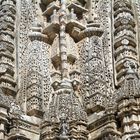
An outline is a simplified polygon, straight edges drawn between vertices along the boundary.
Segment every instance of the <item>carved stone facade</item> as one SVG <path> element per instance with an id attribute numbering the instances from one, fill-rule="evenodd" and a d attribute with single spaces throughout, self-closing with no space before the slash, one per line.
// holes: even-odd
<path id="1" fill-rule="evenodd" d="M 140 140 L 140 68 L 140 0 L 0 0 L 0 92 L 0 140 Z"/>

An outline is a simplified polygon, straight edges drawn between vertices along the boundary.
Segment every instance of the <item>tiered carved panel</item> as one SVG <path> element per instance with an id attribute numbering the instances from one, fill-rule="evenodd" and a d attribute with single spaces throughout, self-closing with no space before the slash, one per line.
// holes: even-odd
<path id="1" fill-rule="evenodd" d="M 114 34 L 114 47 L 115 53 L 114 51 L 115 64 L 116 76 L 117 84 L 120 85 L 124 80 L 126 73 L 127 70 L 125 68 L 125 62 L 129 60 L 137 65 L 137 55 L 136 38 L 135 24 L 133 10 L 131 5 L 129 1 L 123 1 L 115 0 L 114 3 L 114 29 L 115 27 Z"/>
<path id="2" fill-rule="evenodd" d="M 49 76 L 50 74 L 49 70 L 50 68 L 50 64 L 49 45 L 45 43 L 47 36 L 41 34 L 41 25 L 36 21 L 34 21 L 33 25 L 32 30 L 29 35 L 31 42 L 29 46 L 28 55 L 28 60 L 27 67 L 28 65 L 27 72 L 27 84 L 27 111 L 28 115 L 33 115 L 38 117 L 42 117 L 44 110 L 46 110 L 48 99 L 49 101 L 49 93 L 51 88 L 50 85 L 50 80 Z"/>
<path id="3" fill-rule="evenodd" d="M 29 47 L 28 61 L 27 66 L 28 64 L 27 82 L 28 83 L 27 88 L 27 108 L 28 112 L 26 113 L 30 114 L 30 111 L 31 113 L 33 109 L 42 111 L 42 95 L 41 97 L 42 93 L 42 72 L 41 63 L 42 57 L 40 53 L 40 51 L 41 43 L 38 41 L 33 41 L 31 44 L 30 49 Z"/>
<path id="4" fill-rule="evenodd" d="M 115 27 L 114 36 L 114 48 L 115 52 L 114 56 L 115 60 L 116 78 L 117 82 L 117 86 L 121 86 L 120 87 L 116 92 L 117 96 L 116 100 L 118 104 L 118 116 L 121 121 L 122 131 L 123 134 L 122 139 L 127 139 L 137 131 L 139 130 L 139 124 L 138 117 L 139 113 L 137 111 L 139 105 L 138 105 L 136 101 L 139 97 L 139 87 L 138 66 L 138 54 L 137 56 L 138 51 L 136 37 L 136 23 L 134 18 L 134 14 L 132 4 L 129 0 L 119 1 L 121 0 L 115 0 L 114 3 L 114 29 Z"/>
<path id="5" fill-rule="evenodd" d="M 41 118 L 43 114 L 43 111 L 47 109 L 48 102 L 50 94 L 51 89 L 50 74 L 50 64 L 51 60 L 50 55 L 50 47 L 47 43 L 46 45 L 47 38 L 48 37 L 42 34 L 41 33 L 41 23 L 36 20 L 38 20 L 42 19 L 36 16 L 40 14 L 38 13 L 37 12 L 39 8 L 36 4 L 38 3 L 34 2 L 21 1 L 21 15 L 19 28 L 20 28 L 19 35 L 19 41 L 18 52 L 19 50 L 18 57 L 18 71 L 19 91 L 18 96 L 19 102 L 24 110 L 28 115 L 33 116 L 31 115 Z"/>
<path id="6" fill-rule="evenodd" d="M 115 74 L 113 70 L 113 54 L 112 56 L 113 50 L 112 46 L 113 44 L 112 35 L 113 31 L 112 26 L 112 18 L 111 20 L 112 13 L 112 9 L 111 4 L 112 6 L 112 1 L 110 0 L 95 0 L 94 8 L 99 18 L 99 20 L 102 24 L 104 32 L 103 36 L 102 37 L 102 45 L 104 56 L 105 69 L 104 67 L 105 74 L 106 84 L 108 90 L 107 94 L 110 96 L 112 96 L 114 89 L 114 74 Z"/>
<path id="7" fill-rule="evenodd" d="M 31 30 L 32 23 L 35 17 L 35 9 L 33 4 L 26 1 L 27 0 L 22 0 L 20 3 L 20 17 L 18 17 L 20 22 L 18 25 L 19 31 L 16 33 L 19 34 L 18 42 L 19 42 L 17 47 L 18 47 L 17 51 L 18 51 L 17 55 L 18 69 L 17 73 L 18 75 L 18 85 L 19 89 L 18 94 L 18 101 L 20 105 L 21 105 L 25 112 L 26 110 L 26 98 L 27 94 L 26 90 L 27 86 L 27 69 L 28 53 L 28 49 L 30 45 L 30 39 L 28 35 L 29 35 L 29 31 Z M 29 15 L 31 16 L 28 16 Z"/>
<path id="8" fill-rule="evenodd" d="M 129 65 L 129 69 L 127 71 L 127 76 L 126 74 L 125 79 L 121 86 L 121 88 L 115 93 L 117 93 L 117 97 L 116 100 L 118 104 L 118 114 L 119 118 L 121 121 L 122 128 L 123 132 L 123 138 L 130 136 L 128 135 L 133 135 L 137 130 L 138 132 L 140 128 L 139 127 L 139 105 L 138 101 L 139 101 L 140 90 L 139 83 L 139 79 L 138 74 L 136 70 L 130 62 Z"/>
<path id="9" fill-rule="evenodd" d="M 113 76 L 112 55 L 112 51 L 111 44 L 112 46 L 111 37 L 111 26 L 107 23 L 111 23 L 109 13 L 111 12 L 110 7 L 111 2 L 109 1 L 98 1 L 94 0 L 86 5 L 89 6 L 89 12 L 88 23 L 87 27 L 92 27 L 96 29 L 95 32 L 97 33 L 93 35 L 93 37 L 88 38 L 83 44 L 82 40 L 78 45 L 80 49 L 80 66 L 81 74 L 82 86 L 81 90 L 83 94 L 83 98 L 89 110 L 88 112 L 93 111 L 97 111 L 104 109 L 105 105 L 105 102 L 107 102 L 107 98 L 111 98 L 108 96 L 112 96 L 113 92 L 112 92 L 114 87 L 113 82 Z"/>
<path id="10" fill-rule="evenodd" d="M 1 0 L 0 3 L 0 18 L 1 22 L 0 31 L 0 67 L 1 72 L 0 77 L 0 82 L 1 86 L 5 93 L 5 94 L 9 94 L 13 96 L 16 96 L 16 83 L 14 77 L 14 59 L 13 54 L 15 47 L 15 41 L 14 43 L 15 35 L 15 28 L 16 10 L 16 1 L 14 0 Z"/>
<path id="11" fill-rule="evenodd" d="M 132 1 L 134 6 L 135 15 L 136 19 L 136 24 L 137 22 L 136 26 L 137 34 L 136 32 L 137 38 L 138 51 L 138 55 L 139 59 L 138 57 L 139 63 L 140 65 L 140 34 L 139 36 L 140 28 L 140 1 L 138 0 L 134 0 L 136 1 Z"/>
<path id="12" fill-rule="evenodd" d="M 88 59 L 89 79 L 89 104 L 91 104 L 91 106 L 92 110 L 97 111 L 99 109 L 104 108 L 104 104 L 106 99 L 106 95 L 107 91 L 106 91 L 105 74 L 104 68 L 105 66 L 104 61 L 104 57 L 102 45 L 101 38 L 95 36 L 91 38 L 90 37 L 89 44 L 89 54 Z M 98 105 L 99 107 L 99 108 L 97 107 Z"/>

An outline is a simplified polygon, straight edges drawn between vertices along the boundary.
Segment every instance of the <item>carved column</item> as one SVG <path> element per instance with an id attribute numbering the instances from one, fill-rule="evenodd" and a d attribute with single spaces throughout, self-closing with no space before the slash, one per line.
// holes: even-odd
<path id="1" fill-rule="evenodd" d="M 54 89 L 51 94 L 50 102 L 48 111 L 46 111 L 44 116 L 44 120 L 41 126 L 42 130 L 41 139 L 45 140 L 66 139 L 74 139 L 87 140 L 88 135 L 87 130 L 87 116 L 79 99 L 76 95 L 78 80 L 79 73 L 75 66 L 78 62 L 77 61 L 77 54 L 75 47 L 76 47 L 76 43 L 86 37 L 85 32 L 88 32 L 88 30 L 83 30 L 85 29 L 84 25 L 77 21 L 77 14 L 81 20 L 82 18 L 80 14 L 88 11 L 80 5 L 76 4 L 79 2 L 71 2 L 61 1 L 60 3 L 57 1 L 48 1 L 44 4 L 46 4 L 46 9 L 43 14 L 47 20 L 46 26 L 42 29 L 43 34 L 47 34 L 51 45 L 52 59 L 52 66 L 54 71 L 52 71 L 52 85 Z M 62 120 L 66 120 L 63 123 Z"/>
<path id="2" fill-rule="evenodd" d="M 117 86 L 122 85 L 120 84 L 124 81 L 127 69 L 126 71 L 125 67 L 125 62 L 129 60 L 129 61 L 133 62 L 137 65 L 138 64 L 137 60 L 138 58 L 137 54 L 136 37 L 135 24 L 133 10 L 130 2 L 126 0 L 122 1 L 118 0 L 115 0 L 114 3 L 114 29 L 115 27 L 114 34 L 114 47 L 115 55 L 114 53 L 115 62 L 116 78 L 116 82 Z"/>
<path id="3" fill-rule="evenodd" d="M 115 27 L 114 36 L 114 49 L 115 53 L 114 56 L 115 60 L 116 78 L 117 86 L 121 88 L 117 91 L 117 94 L 118 112 L 119 119 L 121 120 L 121 124 L 123 133 L 123 139 L 125 138 L 129 138 L 130 135 L 135 133 L 140 130 L 139 129 L 139 121 L 138 116 L 139 114 L 137 108 L 138 110 L 139 102 L 137 105 L 137 100 L 139 100 L 139 89 L 138 82 L 139 84 L 138 69 L 138 57 L 137 52 L 136 35 L 135 26 L 136 26 L 132 7 L 131 2 L 128 0 L 120 1 L 122 0 L 115 0 L 114 3 L 114 29 Z"/>
<path id="4" fill-rule="evenodd" d="M 66 26 L 67 19 L 66 8 L 66 4 L 65 0 L 61 2 L 61 6 L 60 17 L 60 35 L 59 33 L 60 41 L 60 51 L 61 63 L 61 67 L 62 79 L 64 78 L 68 78 L 68 73 L 67 58 L 67 51 L 66 36 L 66 32 L 65 34 Z"/>
<path id="5" fill-rule="evenodd" d="M 45 77 L 43 77 L 42 54 L 42 47 L 47 47 L 45 43 L 46 39 L 47 41 L 47 36 L 42 34 L 41 33 L 41 26 L 35 18 L 35 22 L 33 24 L 32 31 L 29 35 L 30 39 L 31 39 L 31 43 L 29 45 L 28 63 L 27 84 L 27 114 L 32 116 L 36 116 L 37 117 L 42 118 L 43 114 L 43 80 L 41 80 Z"/>
<path id="6" fill-rule="evenodd" d="M 88 65 L 89 81 L 88 79 L 89 85 L 89 103 L 88 107 L 89 111 L 90 109 L 94 112 L 98 111 L 103 109 L 104 107 L 105 102 L 104 102 L 106 99 L 107 93 L 105 81 L 105 75 L 104 66 L 105 68 L 104 61 L 104 56 L 103 51 L 101 38 L 97 36 L 94 36 L 89 39 L 89 48 Z"/>
<path id="7" fill-rule="evenodd" d="M 0 3 L 0 18 L 1 22 L 0 33 L 0 76 L 0 84 L 5 94 L 9 95 L 16 96 L 16 83 L 14 77 L 14 72 L 15 74 L 14 67 L 15 69 L 14 63 L 14 59 L 13 54 L 15 47 L 15 41 L 14 43 L 15 35 L 15 28 L 16 10 L 16 0 L 1 0 Z"/>
<path id="8" fill-rule="evenodd" d="M 140 31 L 140 1 L 138 0 L 132 1 L 134 0 L 131 1 L 133 4 L 135 15 L 137 25 L 136 27 L 137 35 L 137 39 L 138 51 L 138 55 L 139 65 L 140 63 L 140 33 L 139 35 Z M 140 71 L 140 70 L 139 69 L 139 71 Z"/>
<path id="9" fill-rule="evenodd" d="M 87 93 L 88 94 L 83 96 L 85 96 L 87 112 L 90 114 L 97 111 L 97 112 L 105 109 L 105 103 L 107 100 L 107 90 L 105 74 L 105 68 L 104 53 L 103 49 L 102 38 L 104 31 L 102 25 L 100 24 L 99 17 L 94 12 L 94 16 L 89 18 L 89 22 L 87 25 L 87 31 L 89 28 L 89 32 L 84 33 L 88 36 L 86 37 L 88 37 L 86 41 L 85 46 L 82 46 L 81 49 L 85 49 L 85 50 L 81 56 L 80 60 L 81 59 L 85 60 L 86 61 L 80 63 L 84 63 L 82 69 L 83 74 L 87 74 L 83 76 L 84 82 L 86 85 L 87 86 L 82 87 L 86 92 L 82 93 L 85 94 Z M 85 89 L 83 88 L 87 88 L 87 92 Z M 86 84 L 85 82 L 86 80 L 87 82 Z M 92 12 L 94 11 L 89 11 Z"/>
<path id="10" fill-rule="evenodd" d="M 29 32 L 31 29 L 32 23 L 35 17 L 35 9 L 32 3 L 26 0 L 21 0 L 23 1 L 19 2 L 19 10 L 20 12 L 18 18 L 19 23 L 16 24 L 18 24 L 17 27 L 19 30 L 17 32 L 18 37 L 17 40 L 20 43 L 16 43 L 18 44 L 17 51 L 18 51 L 17 56 L 17 61 L 18 65 L 17 65 L 18 83 L 18 87 L 19 89 L 17 95 L 18 101 L 21 106 L 24 110 L 26 113 L 26 98 L 27 94 L 26 90 L 27 86 L 27 66 L 28 52 L 28 48 L 30 40 L 29 35 L 28 37 Z"/>
<path id="11" fill-rule="evenodd" d="M 121 87 L 118 91 L 117 95 L 118 95 L 117 101 L 118 105 L 118 114 L 119 118 L 121 121 L 121 125 L 123 129 L 123 138 L 127 138 L 132 135 L 136 135 L 134 134 L 139 133 L 140 128 L 139 119 L 139 94 L 140 96 L 139 80 L 137 72 L 136 73 L 135 69 L 132 69 L 132 65 L 130 64 L 129 63 L 129 68 L 127 70 L 127 74 L 125 78 L 124 82 Z"/>

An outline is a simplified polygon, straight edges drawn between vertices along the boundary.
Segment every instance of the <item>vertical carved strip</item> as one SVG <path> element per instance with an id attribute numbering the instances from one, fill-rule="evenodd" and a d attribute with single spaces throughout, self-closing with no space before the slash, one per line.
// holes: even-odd
<path id="1" fill-rule="evenodd" d="M 0 18 L 1 22 L 0 33 L 0 69 L 0 84 L 5 94 L 9 94 L 13 96 L 16 96 L 16 83 L 14 77 L 15 72 L 14 69 L 15 69 L 14 60 L 13 53 L 15 49 L 15 28 L 16 10 L 16 0 L 8 0 L 10 1 L 1 0 L 0 3 Z"/>
<path id="2" fill-rule="evenodd" d="M 43 80 L 42 82 L 43 86 L 42 84 L 43 89 L 42 94 L 43 92 L 43 105 L 44 111 L 47 111 L 50 97 L 51 95 L 52 90 L 51 83 L 51 78 L 50 74 L 51 68 L 51 62 L 50 49 L 50 45 L 49 45 L 45 43 L 43 43 L 42 46 L 42 60 L 43 76 Z"/>
<path id="3" fill-rule="evenodd" d="M 139 66 L 140 64 L 140 1 L 138 0 L 134 0 L 136 1 L 132 1 L 132 2 L 134 6 L 135 14 L 137 26 L 136 24 L 137 32 L 136 36 L 137 34 L 137 41 L 138 49 L 138 53 L 139 59 L 138 57 L 139 61 Z"/>
<path id="4" fill-rule="evenodd" d="M 115 27 L 114 36 L 114 47 L 115 55 L 114 53 L 115 63 L 116 75 L 117 85 L 119 86 L 124 81 L 125 77 L 127 74 L 126 64 L 128 60 L 129 61 L 135 64 L 136 68 L 138 64 L 137 53 L 136 36 L 135 27 L 135 23 L 133 11 L 132 7 L 130 2 L 125 0 L 126 1 L 115 0 L 114 3 L 114 29 Z"/>
<path id="5" fill-rule="evenodd" d="M 111 9 L 112 5 L 112 1 L 110 0 L 100 0 L 96 5 L 97 8 L 96 9 L 99 15 L 101 21 L 104 27 L 104 33 L 102 38 L 103 48 L 104 56 L 105 66 L 104 70 L 105 68 L 105 77 L 106 85 L 108 90 L 108 94 L 112 94 L 114 89 L 114 82 L 113 77 L 114 79 L 113 73 L 114 75 L 113 70 L 113 57 L 112 52 L 113 54 L 112 48 L 113 44 L 112 43 L 112 32 L 113 32 L 111 24 L 112 24 L 111 17 L 110 19 L 112 13 Z"/>
<path id="6" fill-rule="evenodd" d="M 140 94 L 139 84 L 138 69 L 138 59 L 136 37 L 136 25 L 134 17 L 134 12 L 132 7 L 132 3 L 128 0 L 121 1 L 119 0 L 114 0 L 114 29 L 115 27 L 114 36 L 114 45 L 115 55 L 114 53 L 115 60 L 116 78 L 118 86 L 120 86 L 119 90 L 117 92 L 118 114 L 119 119 L 121 120 L 122 132 L 123 134 L 122 139 L 129 137 L 131 140 L 131 134 L 133 138 L 133 136 L 135 132 L 139 130 L 139 124 L 137 121 L 138 115 L 139 113 L 137 112 L 139 107 L 138 106 L 136 99 L 137 100 Z M 133 110 L 134 106 L 136 107 L 134 112 Z M 136 138 L 137 140 L 137 135 Z"/>
<path id="7" fill-rule="evenodd" d="M 69 44 L 66 44 L 66 32 L 65 34 L 66 26 L 66 17 L 67 19 L 66 10 L 66 4 L 65 0 L 63 0 L 61 3 L 61 8 L 62 6 L 61 10 L 60 21 L 60 36 L 59 34 L 60 38 L 60 53 L 61 61 L 61 65 L 62 79 L 65 78 L 69 77 L 68 76 L 68 72 L 67 61 L 67 45 Z"/>
<path id="8" fill-rule="evenodd" d="M 31 115 L 41 118 L 43 117 L 43 110 L 44 104 L 43 99 L 45 90 L 49 90 L 47 89 L 45 89 L 43 80 L 44 81 L 46 77 L 46 76 L 44 72 L 49 69 L 48 60 L 47 58 L 46 60 L 46 64 L 45 66 L 43 60 L 43 56 L 42 52 L 44 48 L 42 47 L 47 47 L 46 49 L 49 49 L 47 45 L 46 46 L 45 42 L 48 36 L 42 35 L 41 31 L 42 27 L 40 23 L 39 23 L 36 18 L 33 24 L 32 30 L 29 35 L 31 42 L 29 45 L 28 57 L 28 61 L 27 66 L 28 64 L 27 81 L 27 114 L 33 116 Z M 48 95 L 47 93 L 46 100 L 48 100 Z M 46 84 L 51 81 L 45 81 L 46 83 Z M 46 55 L 49 53 L 47 52 L 48 53 L 44 55 Z M 48 55 L 47 57 L 49 57 Z M 47 88 L 49 88 L 48 86 Z"/>
<path id="9" fill-rule="evenodd" d="M 21 0 L 20 5 L 20 10 L 19 22 L 20 20 L 19 26 L 19 30 L 18 35 L 19 33 L 18 44 L 18 51 L 17 55 L 18 63 L 18 86 L 19 90 L 18 95 L 18 101 L 20 105 L 21 105 L 25 112 L 26 112 L 26 104 L 27 90 L 26 92 L 27 84 L 27 66 L 28 55 L 27 55 L 29 50 L 29 46 L 30 40 L 28 34 L 29 36 L 29 32 L 31 29 L 32 23 L 34 20 L 36 12 L 35 13 L 36 9 L 34 6 L 34 4 L 26 0 Z"/>
<path id="10" fill-rule="evenodd" d="M 36 40 L 32 42 L 29 49 L 28 60 L 28 65 L 27 82 L 27 114 L 30 115 L 34 115 L 38 117 L 40 117 L 42 116 L 41 113 L 43 111 L 42 104 L 43 99 L 42 98 L 42 88 L 43 90 L 42 83 L 43 76 L 42 73 L 42 55 L 41 51 L 42 43 Z"/>

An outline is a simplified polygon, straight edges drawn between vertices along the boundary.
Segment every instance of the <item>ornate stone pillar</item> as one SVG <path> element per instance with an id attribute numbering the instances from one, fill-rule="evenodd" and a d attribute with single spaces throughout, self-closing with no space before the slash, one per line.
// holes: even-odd
<path id="1" fill-rule="evenodd" d="M 43 95 L 45 91 L 43 91 L 43 83 L 44 77 L 43 64 L 42 59 L 43 61 L 42 54 L 42 47 L 47 47 L 45 43 L 47 40 L 47 36 L 42 34 L 41 31 L 42 27 L 41 26 L 37 20 L 36 18 L 33 24 L 32 30 L 33 31 L 29 33 L 29 36 L 31 40 L 31 42 L 29 45 L 28 63 L 27 81 L 27 114 L 31 116 L 35 116 L 41 118 L 42 118 L 43 114 Z"/>
<path id="2" fill-rule="evenodd" d="M 130 61 L 138 65 L 137 51 L 136 38 L 135 23 L 133 11 L 130 1 L 124 0 L 125 1 L 115 0 L 114 3 L 114 30 L 115 28 L 114 35 L 114 57 L 115 61 L 116 79 L 116 85 L 119 86 L 120 86 L 123 81 L 124 81 L 127 70 L 125 68 L 125 63 L 126 61 Z"/>
<path id="3" fill-rule="evenodd" d="M 121 121 L 121 124 L 123 132 L 121 133 L 123 133 L 122 137 L 123 139 L 136 134 L 137 133 L 139 133 L 139 114 L 138 107 L 139 109 L 139 94 L 140 96 L 139 80 L 137 72 L 133 69 L 133 65 L 130 63 L 129 62 L 129 67 L 127 69 L 127 74 L 125 78 L 124 82 L 119 90 L 118 89 L 117 95 L 118 111 L 118 116 Z"/>
<path id="4" fill-rule="evenodd" d="M 0 3 L 0 19 L 1 23 L 0 32 L 0 76 L 0 84 L 5 94 L 14 96 L 15 98 L 16 94 L 16 83 L 14 78 L 15 70 L 14 72 L 15 67 L 14 63 L 15 64 L 13 55 L 14 55 L 13 53 L 15 49 L 15 40 L 14 42 L 15 36 L 15 29 L 16 11 L 16 0 L 1 0 Z"/>
<path id="5" fill-rule="evenodd" d="M 76 16 L 88 11 L 79 4 L 78 6 L 76 2 L 71 2 L 61 1 L 60 4 L 57 0 L 52 2 L 46 2 L 47 7 L 43 14 L 47 20 L 46 26 L 43 28 L 42 32 L 48 36 L 50 42 L 49 42 L 52 46 L 51 50 L 56 50 L 52 54 L 52 65 L 54 70 L 52 75 L 52 85 L 54 89 L 52 92 L 50 100 L 49 107 L 48 111 L 46 111 L 44 116 L 44 120 L 41 126 L 42 130 L 41 139 L 48 140 L 53 139 L 51 140 L 60 139 L 74 139 L 87 140 L 88 135 L 87 128 L 87 116 L 79 99 L 76 95 L 77 86 L 79 81 L 78 77 L 79 73 L 75 66 L 77 62 L 77 53 L 75 47 L 76 47 L 76 43 L 86 37 L 86 33 L 91 31 L 86 30 L 86 27 L 78 21 Z M 80 15 L 79 20 L 83 18 Z M 51 11 L 49 10 L 51 7 Z"/>
<path id="6" fill-rule="evenodd" d="M 114 36 L 114 49 L 115 53 L 114 56 L 115 60 L 116 80 L 117 86 L 121 88 L 117 91 L 117 94 L 118 112 L 119 119 L 121 120 L 121 125 L 123 129 L 123 134 L 122 139 L 126 139 L 130 136 L 138 131 L 139 131 L 139 127 L 138 114 L 137 110 L 139 105 L 138 106 L 137 101 L 139 98 L 139 89 L 138 82 L 139 84 L 138 69 L 138 57 L 137 53 L 136 34 L 136 30 L 135 32 L 136 27 L 133 10 L 131 5 L 132 3 L 128 0 L 120 1 L 122 0 L 115 0 L 114 3 L 114 29 L 115 27 Z"/>

